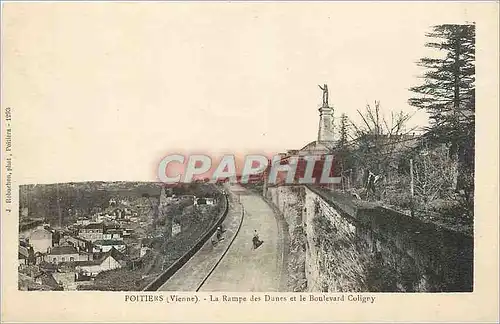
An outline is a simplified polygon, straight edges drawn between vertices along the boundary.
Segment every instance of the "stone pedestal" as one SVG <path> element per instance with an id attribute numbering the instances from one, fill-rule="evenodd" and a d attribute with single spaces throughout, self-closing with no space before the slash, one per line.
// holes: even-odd
<path id="1" fill-rule="evenodd" d="M 318 135 L 318 142 L 334 142 L 333 124 L 334 118 L 333 113 L 334 115 L 334 110 L 332 107 L 324 106 L 320 108 L 319 107 L 320 117 Z"/>

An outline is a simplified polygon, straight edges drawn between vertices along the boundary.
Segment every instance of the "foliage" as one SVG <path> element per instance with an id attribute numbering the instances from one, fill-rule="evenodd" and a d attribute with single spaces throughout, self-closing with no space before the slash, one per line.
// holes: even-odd
<path id="1" fill-rule="evenodd" d="M 142 279 L 141 271 L 135 271 L 124 268 L 119 269 L 111 270 L 99 273 L 96 278 L 92 285 L 82 285 L 78 287 L 78 290 L 86 290 L 109 291 L 138 291 L 142 289 L 145 284 Z"/>
<path id="2" fill-rule="evenodd" d="M 461 200 L 466 208 L 473 214 L 474 183 L 475 127 L 475 24 L 453 25 L 435 25 L 432 31 L 426 35 L 432 39 L 426 46 L 437 49 L 442 53 L 442 57 L 436 58 L 422 58 L 418 64 L 426 69 L 423 76 L 424 84 L 410 88 L 417 96 L 408 101 L 412 105 L 426 110 L 429 114 L 431 124 L 425 136 L 430 144 L 447 144 L 449 148 L 449 154 L 458 164 L 453 180 L 455 189 L 459 192 Z"/>
<path id="3" fill-rule="evenodd" d="M 419 95 L 409 100 L 410 105 L 425 109 L 430 113 L 431 126 L 429 130 L 432 137 L 440 142 L 450 142 L 456 144 L 470 135 L 468 131 L 459 126 L 469 126 L 474 123 L 475 69 L 475 25 L 471 24 L 464 25 L 442 25 L 434 26 L 432 32 L 427 34 L 432 40 L 425 45 L 429 47 L 444 51 L 444 56 L 439 58 L 422 58 L 418 64 L 427 69 L 423 77 L 425 82 L 421 85 L 409 89 Z"/>
<path id="4" fill-rule="evenodd" d="M 19 205 L 20 211 L 24 208 L 28 208 L 29 217 L 41 217 L 53 225 L 59 224 L 59 212 L 62 219 L 62 226 L 74 223 L 79 216 L 86 216 L 107 208 L 110 198 L 132 200 L 143 200 L 146 198 L 141 198 L 145 192 L 152 196 L 158 192 L 163 184 L 152 182 L 93 182 L 89 182 L 25 185 L 20 185 L 20 201 Z"/>
<path id="5" fill-rule="evenodd" d="M 447 147 L 443 145 L 432 150 L 421 150 L 419 155 L 414 157 L 413 164 L 414 184 L 415 196 L 423 206 L 427 206 L 429 203 L 438 198 L 451 198 L 453 191 L 453 179 L 456 167 L 453 166 L 454 162 L 449 157 L 446 153 Z"/>
<path id="6" fill-rule="evenodd" d="M 290 291 L 299 292 L 306 291 L 307 287 L 307 281 L 305 273 L 306 251 L 307 240 L 304 228 L 300 225 L 295 227 L 292 232 L 290 236 L 290 254 L 289 252 L 287 267 L 288 267 L 287 271 L 289 275 L 287 284 Z"/>
<path id="7" fill-rule="evenodd" d="M 351 131 L 348 116 L 344 113 L 340 116 L 339 128 L 339 139 L 337 143 L 336 155 L 341 172 L 343 188 L 349 188 L 352 181 L 351 177 L 353 168 L 355 167 L 355 161 L 352 152 L 352 144 L 350 141 Z"/>
<path id="8" fill-rule="evenodd" d="M 411 145 L 414 138 L 410 133 L 414 129 L 407 129 L 406 125 L 412 114 L 405 113 L 401 111 L 397 113 L 391 113 L 390 121 L 382 114 L 381 109 L 380 102 L 376 101 L 373 106 L 367 104 L 365 112 L 358 110 L 358 114 L 362 117 L 362 122 L 358 125 L 351 121 L 353 132 L 351 135 L 352 141 L 352 147 L 350 154 L 355 161 L 352 174 L 353 176 L 352 182 L 355 186 L 364 188 L 364 198 L 378 200 L 383 198 L 384 187 L 398 180 L 394 178 L 398 171 L 399 165 L 399 157 L 405 148 Z"/>

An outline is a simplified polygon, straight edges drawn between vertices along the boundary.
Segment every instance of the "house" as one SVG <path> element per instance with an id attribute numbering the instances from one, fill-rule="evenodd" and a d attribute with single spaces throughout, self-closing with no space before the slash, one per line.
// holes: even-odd
<path id="1" fill-rule="evenodd" d="M 113 248 L 121 252 L 125 251 L 126 247 L 126 246 L 123 240 L 108 239 L 106 240 L 98 240 L 94 242 L 95 248 L 94 247 L 94 252 L 107 252 Z"/>
<path id="2" fill-rule="evenodd" d="M 77 225 L 80 225 L 85 226 L 90 224 L 91 223 L 91 219 L 87 217 L 79 217 L 76 222 Z"/>
<path id="3" fill-rule="evenodd" d="M 29 242 L 32 246 L 34 250 L 34 252 L 37 252 L 46 253 L 49 248 L 52 247 L 52 232 L 42 227 L 37 229 L 32 232 L 29 238 Z"/>
<path id="4" fill-rule="evenodd" d="M 36 252 L 34 256 L 35 258 L 35 264 L 39 265 L 41 263 L 44 261 L 46 253 Z"/>
<path id="5" fill-rule="evenodd" d="M 92 244 L 91 242 L 77 236 L 74 236 L 68 235 L 63 237 L 60 241 L 61 245 L 71 245 L 78 249 L 81 251 L 92 252 Z"/>
<path id="6" fill-rule="evenodd" d="M 130 237 L 134 232 L 134 230 L 132 229 L 124 229 L 122 233 L 122 237 L 125 238 Z"/>
<path id="7" fill-rule="evenodd" d="M 172 227 L 172 236 L 174 236 L 180 233 L 181 231 L 181 225 L 178 223 L 177 222 L 173 222 Z"/>
<path id="8" fill-rule="evenodd" d="M 195 205 L 215 205 L 216 201 L 215 202 L 215 198 L 199 198 L 195 200 Z"/>
<path id="9" fill-rule="evenodd" d="M 272 167 L 280 164 L 295 165 L 295 170 L 292 183 L 299 184 L 302 179 L 312 178 L 316 184 L 321 184 L 321 180 L 323 177 L 324 167 L 328 166 L 326 157 L 332 154 L 335 148 L 333 142 L 329 141 L 318 140 L 308 144 L 299 150 L 289 150 L 285 153 L 279 154 L 281 160 L 273 160 L 271 165 L 265 172 L 264 178 L 267 177 Z M 330 172 L 327 177 L 334 177 L 335 181 L 327 185 L 332 188 L 340 185 L 340 178 L 339 171 L 334 165 L 330 167 Z M 279 172 L 276 177 L 275 181 L 279 184 L 288 183 L 288 173 L 283 172 Z M 308 177 L 306 174 L 309 162 L 306 158 L 314 157 L 318 160 L 314 162 L 312 172 Z M 255 178 L 252 180 L 257 181 L 260 176 Z M 336 163 L 334 160 L 332 164 Z"/>
<path id="10" fill-rule="evenodd" d="M 29 252 L 28 248 L 21 246 L 19 246 L 18 257 L 19 266 L 28 265 L 29 263 Z"/>
<path id="11" fill-rule="evenodd" d="M 121 209 L 118 208 L 114 210 L 112 214 L 114 217 L 114 219 L 118 219 L 116 218 L 121 219 L 123 214 L 123 213 Z"/>
<path id="12" fill-rule="evenodd" d="M 100 222 L 111 222 L 116 220 L 116 217 L 114 213 L 108 214 L 109 213 L 105 213 L 97 216 L 97 221 Z"/>
<path id="13" fill-rule="evenodd" d="M 106 232 L 110 230 L 117 229 L 121 229 L 121 226 L 119 222 L 115 221 L 114 222 L 110 222 L 106 224 L 104 228 L 104 232 Z"/>
<path id="14" fill-rule="evenodd" d="M 111 228 L 106 230 L 103 236 L 103 240 L 123 240 L 122 235 L 124 230 L 116 228 Z"/>
<path id="15" fill-rule="evenodd" d="M 18 265 L 19 267 L 23 266 L 28 265 L 28 257 L 20 252 L 18 252 Z"/>
<path id="16" fill-rule="evenodd" d="M 67 262 L 86 261 L 90 260 L 91 258 L 90 254 L 83 252 L 79 252 L 75 247 L 67 245 L 68 246 L 61 246 L 52 248 L 47 255 L 45 255 L 44 261 L 56 264 L 63 262 Z"/>
<path id="17" fill-rule="evenodd" d="M 121 268 L 126 265 L 126 263 L 123 254 L 122 254 L 114 248 L 111 248 L 108 252 L 104 253 L 100 259 L 91 261 L 81 261 L 76 263 L 77 277 L 77 281 L 80 276 L 90 276 L 94 277 L 101 272 L 116 269 Z"/>
<path id="18" fill-rule="evenodd" d="M 63 290 L 63 286 L 56 281 L 52 274 L 53 273 L 46 272 L 42 272 L 34 278 L 34 280 L 37 284 L 50 287 L 53 290 Z"/>
<path id="19" fill-rule="evenodd" d="M 98 240 L 102 240 L 103 239 L 104 229 L 104 224 L 102 223 L 91 223 L 87 225 L 86 225 L 79 230 L 78 235 L 79 236 L 84 239 L 91 242 Z"/>
<path id="20" fill-rule="evenodd" d="M 52 233 L 52 246 L 58 246 L 60 242 L 61 234 L 61 232 L 55 229 L 53 229 L 49 227 L 46 227 L 44 228 Z"/>

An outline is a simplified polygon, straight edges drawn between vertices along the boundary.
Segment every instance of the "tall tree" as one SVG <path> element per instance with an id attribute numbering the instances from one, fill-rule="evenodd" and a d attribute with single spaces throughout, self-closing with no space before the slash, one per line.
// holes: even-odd
<path id="1" fill-rule="evenodd" d="M 391 112 L 391 118 L 389 122 L 381 111 L 380 101 L 376 101 L 373 106 L 367 104 L 365 112 L 357 111 L 363 122 L 358 124 L 351 122 L 354 130 L 353 135 L 353 139 L 357 146 L 356 153 L 368 169 L 375 173 L 380 173 L 389 166 L 389 161 L 393 161 L 393 156 L 395 152 L 401 149 L 401 142 L 416 129 L 414 127 L 407 129 L 407 122 L 411 119 L 412 114 L 401 111 L 397 112 Z"/>
<path id="2" fill-rule="evenodd" d="M 446 24 L 433 27 L 431 32 L 426 35 L 433 40 L 425 46 L 439 50 L 442 56 L 437 58 L 422 58 L 417 64 L 427 69 L 422 77 L 424 81 L 421 85 L 410 88 L 417 95 L 408 101 L 413 106 L 424 109 L 429 113 L 430 125 L 427 130 L 426 137 L 430 143 L 443 143 L 448 144 L 450 149 L 449 154 L 459 162 L 459 169 L 456 174 L 455 185 L 456 189 L 466 189 L 470 193 L 473 183 L 469 180 L 474 171 L 475 88 L 475 24 Z M 469 179 L 461 182 L 457 179 L 461 173 L 460 179 Z"/>
<path id="3" fill-rule="evenodd" d="M 336 154 L 341 171 L 343 182 L 343 189 L 349 189 L 352 181 L 351 176 L 352 169 L 353 165 L 352 164 L 350 150 L 349 139 L 350 135 L 349 126 L 349 120 L 346 114 L 342 113 L 339 121 L 338 134 L 339 134 L 336 149 Z"/>
<path id="4" fill-rule="evenodd" d="M 362 181 L 365 188 L 375 191 L 370 181 L 378 181 L 379 184 L 383 178 L 386 183 L 392 182 L 397 173 L 398 165 L 399 161 L 398 157 L 408 144 L 409 146 L 414 137 L 411 134 L 415 128 L 408 128 L 407 123 L 413 115 L 402 111 L 396 112 L 391 112 L 390 122 L 384 115 L 381 110 L 380 102 L 376 100 L 374 105 L 367 105 L 365 111 L 358 110 L 358 113 L 361 118 L 362 122 L 358 124 L 351 122 L 353 128 L 352 137 L 355 146 L 352 152 L 352 156 L 356 161 L 357 169 L 363 173 Z M 362 174 L 358 172 L 357 176 Z"/>
<path id="5" fill-rule="evenodd" d="M 339 139 L 337 145 L 339 149 L 342 149 L 347 147 L 349 134 L 348 133 L 348 125 L 349 121 L 347 115 L 343 112 L 340 118 L 339 133 Z"/>
<path id="6" fill-rule="evenodd" d="M 443 55 L 439 58 L 422 58 L 417 64 L 427 69 L 422 77 L 425 83 L 409 89 L 418 95 L 409 100 L 410 104 L 416 107 L 426 109 L 429 114 L 430 122 L 427 137 L 436 142 L 450 143 L 454 154 L 459 148 L 460 144 L 467 140 L 470 135 L 466 127 L 473 125 L 474 121 L 475 61 L 475 24 L 457 25 L 437 25 L 426 35 L 434 40 L 427 43 L 427 47 L 438 49 Z"/>

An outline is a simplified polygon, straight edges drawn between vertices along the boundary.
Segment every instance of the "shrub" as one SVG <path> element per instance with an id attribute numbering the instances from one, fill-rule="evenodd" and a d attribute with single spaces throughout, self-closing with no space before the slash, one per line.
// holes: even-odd
<path id="1" fill-rule="evenodd" d="M 411 208 L 412 200 L 411 194 L 409 193 L 399 191 L 395 191 L 393 192 L 387 193 L 385 198 L 385 202 L 390 205 L 396 206 L 403 209 L 409 209 Z"/>

